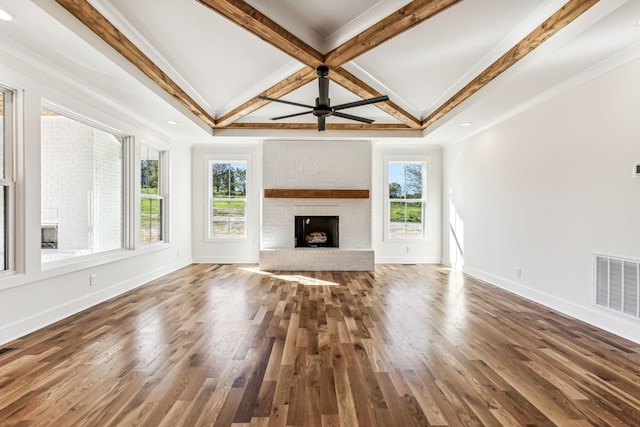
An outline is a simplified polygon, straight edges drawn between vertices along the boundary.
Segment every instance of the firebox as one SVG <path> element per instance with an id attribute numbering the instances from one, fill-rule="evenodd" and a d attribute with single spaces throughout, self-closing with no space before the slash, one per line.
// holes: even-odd
<path id="1" fill-rule="evenodd" d="M 295 216 L 295 247 L 339 247 L 339 216 Z"/>

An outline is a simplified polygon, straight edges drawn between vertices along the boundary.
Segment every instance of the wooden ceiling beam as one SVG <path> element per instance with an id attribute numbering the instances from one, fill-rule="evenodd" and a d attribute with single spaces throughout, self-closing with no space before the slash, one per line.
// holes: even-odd
<path id="1" fill-rule="evenodd" d="M 383 42 L 433 16 L 461 0 L 417 0 L 396 12 L 347 42 L 326 57 L 243 1 L 237 0 L 196 0 L 208 7 L 308 66 L 314 68 L 325 63 L 334 68 L 328 77 L 359 96 L 367 98 L 381 95 L 365 83 L 338 66 Z M 217 127 L 225 127 L 265 105 L 268 101 L 253 98 L 217 120 Z M 261 95 L 277 98 L 302 86 L 314 79 L 298 78 L 294 76 L 289 77 L 261 94 Z M 394 103 L 390 102 L 375 104 L 378 108 L 412 128 L 421 127 L 420 121 Z"/>
<path id="2" fill-rule="evenodd" d="M 307 66 L 261 93 L 260 95 L 274 98 L 278 98 L 285 95 L 311 81 L 317 78 L 316 69 Z M 225 127 L 265 105 L 271 101 L 262 100 L 256 97 L 246 102 L 223 116 L 217 120 L 217 127 Z"/>
<path id="3" fill-rule="evenodd" d="M 114 26 L 97 10 L 86 0 L 56 0 L 56 2 L 108 44 L 155 83 L 205 123 L 214 128 L 216 124 L 215 119 L 184 91 L 149 58 Z"/>
<path id="4" fill-rule="evenodd" d="M 426 129 L 481 89 L 551 37 L 596 4 L 600 0 L 571 0 L 546 20 L 492 64 L 426 118 L 422 121 L 422 128 Z"/>
<path id="5" fill-rule="evenodd" d="M 388 40 L 434 16 L 462 0 L 415 0 L 362 32 L 327 54 L 324 58 L 324 64 L 332 68 L 340 66 L 376 47 Z"/>
<path id="6" fill-rule="evenodd" d="M 348 90 L 356 94 L 364 99 L 377 97 L 383 95 L 341 67 L 333 69 L 328 77 Z M 393 117 L 400 121 L 405 125 L 411 128 L 420 128 L 422 122 L 391 101 L 376 103 L 374 105 Z"/>
<path id="7" fill-rule="evenodd" d="M 263 130 L 285 129 L 290 130 L 317 130 L 317 123 L 258 123 L 234 122 L 224 128 L 227 129 Z M 385 123 L 374 124 L 356 123 L 326 123 L 326 130 L 373 130 L 377 131 L 388 130 L 417 130 L 401 124 Z"/>
<path id="8" fill-rule="evenodd" d="M 314 68 L 323 64 L 324 56 L 319 52 L 303 41 L 257 10 L 244 1 L 240 0 L 196 0 L 200 3 L 206 6 L 257 36 L 263 40 L 298 60 L 304 64 Z"/>

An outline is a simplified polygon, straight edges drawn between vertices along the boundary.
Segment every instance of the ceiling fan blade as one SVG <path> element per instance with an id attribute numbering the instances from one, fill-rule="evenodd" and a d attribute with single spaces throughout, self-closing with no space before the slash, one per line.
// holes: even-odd
<path id="1" fill-rule="evenodd" d="M 325 117 L 321 116 L 319 116 L 318 119 L 318 131 L 324 131 L 325 129 L 325 121 L 326 123 Z"/>
<path id="2" fill-rule="evenodd" d="M 354 107 L 371 104 L 381 102 L 388 101 L 389 97 L 386 95 L 378 97 L 362 100 L 349 103 L 341 104 L 332 108 L 335 110 L 339 110 Z"/>
<path id="3" fill-rule="evenodd" d="M 370 124 L 374 122 L 374 120 L 360 117 L 339 112 L 334 111 L 332 115 L 334 116 L 352 120 Z"/>
<path id="4" fill-rule="evenodd" d="M 322 105 L 329 105 L 329 79 L 325 77 L 320 77 L 319 79 L 318 77 L 319 87 L 319 104 Z"/>
<path id="5" fill-rule="evenodd" d="M 305 111 L 307 112 L 298 113 L 282 116 L 271 118 L 271 120 L 276 120 L 294 117 L 309 114 L 313 112 L 314 111 Z"/>
<path id="6" fill-rule="evenodd" d="M 287 104 L 301 107 L 305 108 L 309 108 L 313 109 L 315 107 L 307 105 L 293 102 L 274 98 L 272 98 L 264 96 L 257 96 L 257 98 L 264 100 L 275 102 L 283 103 Z"/>

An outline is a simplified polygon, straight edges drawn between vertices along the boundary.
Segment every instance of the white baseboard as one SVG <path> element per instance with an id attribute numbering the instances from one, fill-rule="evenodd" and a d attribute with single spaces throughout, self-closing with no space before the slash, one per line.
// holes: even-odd
<path id="1" fill-rule="evenodd" d="M 465 266 L 464 273 L 488 283 L 558 311 L 629 340 L 640 344 L 640 325 L 636 319 L 627 318 L 625 315 L 613 313 L 595 306 L 588 306 L 578 305 L 554 296 L 488 273 L 471 267 Z"/>
<path id="2" fill-rule="evenodd" d="M 235 257 L 227 256 L 195 256 L 193 259 L 193 263 L 214 264 L 258 264 L 260 259 L 256 256 Z"/>
<path id="3" fill-rule="evenodd" d="M 389 256 L 382 257 L 376 256 L 375 261 L 376 264 L 442 264 L 442 258 L 414 257 L 387 257 Z"/>
<path id="4" fill-rule="evenodd" d="M 163 267 L 137 276 L 120 283 L 107 287 L 89 295 L 74 300 L 5 326 L 0 327 L 0 344 L 3 344 L 28 334 L 107 300 L 121 294 L 138 287 L 153 280 L 191 264 L 192 262 L 191 258 L 185 258 Z"/>

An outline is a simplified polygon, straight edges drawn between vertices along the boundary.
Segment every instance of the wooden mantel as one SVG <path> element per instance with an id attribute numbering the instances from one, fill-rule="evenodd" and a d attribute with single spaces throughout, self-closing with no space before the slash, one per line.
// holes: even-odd
<path id="1" fill-rule="evenodd" d="M 341 199 L 350 198 L 369 199 L 369 189 L 264 189 L 264 198 L 330 198 Z"/>

